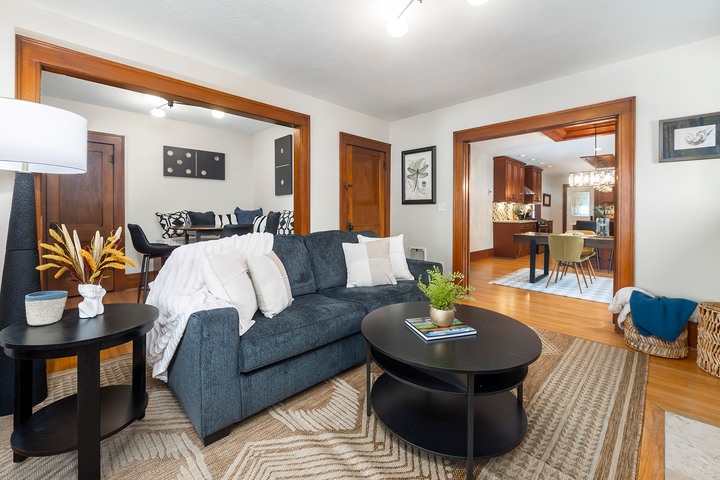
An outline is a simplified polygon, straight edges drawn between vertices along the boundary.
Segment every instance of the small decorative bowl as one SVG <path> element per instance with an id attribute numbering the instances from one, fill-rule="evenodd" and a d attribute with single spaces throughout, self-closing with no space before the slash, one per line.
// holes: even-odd
<path id="1" fill-rule="evenodd" d="M 59 321 L 62 317 L 68 295 L 68 291 L 42 291 L 26 295 L 25 300 L 26 313 L 27 323 L 31 326 L 39 326 L 48 325 Z"/>

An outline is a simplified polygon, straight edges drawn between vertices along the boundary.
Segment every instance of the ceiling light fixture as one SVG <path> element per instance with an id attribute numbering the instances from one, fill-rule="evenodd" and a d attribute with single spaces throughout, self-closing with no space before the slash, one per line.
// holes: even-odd
<path id="1" fill-rule="evenodd" d="M 224 117 L 226 113 L 218 110 L 212 110 L 212 113 L 213 117 L 220 119 Z"/>
<path id="2" fill-rule="evenodd" d="M 518 156 L 522 157 L 526 157 L 528 155 L 526 154 L 521 154 Z"/>
<path id="3" fill-rule="evenodd" d="M 154 116 L 160 118 L 165 117 L 166 113 L 164 110 L 160 110 L 165 106 L 169 106 L 167 107 L 172 108 L 174 104 L 174 100 L 168 100 L 167 102 L 154 109 L 153 109 L 149 112 Z"/>
<path id="4" fill-rule="evenodd" d="M 607 192 L 611 191 L 615 184 L 615 168 L 607 166 L 603 156 L 594 155 L 590 157 L 582 157 L 585 159 L 594 159 L 595 170 L 590 172 L 580 172 L 570 173 L 569 178 L 569 185 L 572 187 L 592 187 L 601 192 Z M 600 150 L 597 146 L 597 125 L 594 125 L 595 133 L 595 145 L 594 152 Z"/>
<path id="5" fill-rule="evenodd" d="M 416 0 L 410 0 L 406 6 L 398 16 L 397 18 L 393 19 L 388 23 L 387 28 L 388 34 L 394 37 L 403 37 L 407 32 L 409 27 L 406 21 L 401 18 L 405 12 Z M 468 0 L 469 5 L 478 6 L 486 3 L 490 0 Z M 417 0 L 420 4 L 424 0 Z"/>

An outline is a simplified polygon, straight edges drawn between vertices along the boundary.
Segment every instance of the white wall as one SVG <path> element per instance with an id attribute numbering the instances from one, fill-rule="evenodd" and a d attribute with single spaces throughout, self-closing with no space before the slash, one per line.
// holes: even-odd
<path id="1" fill-rule="evenodd" d="M 275 126 L 252 136 L 253 166 L 253 181 L 254 187 L 253 208 L 263 208 L 263 213 L 267 214 L 271 211 L 294 210 L 294 195 L 275 196 L 275 155 L 274 150 L 275 140 L 293 133 L 293 129 L 281 126 Z"/>
<path id="2" fill-rule="evenodd" d="M 212 211 L 217 214 L 233 213 L 235 207 L 249 208 L 253 205 L 252 154 L 252 137 L 248 135 L 161 118 L 44 96 L 41 102 L 76 113 L 88 119 L 88 130 L 125 136 L 125 223 L 136 223 L 142 228 L 151 242 L 161 238 L 162 232 L 155 212 L 167 213 L 181 210 L 202 211 Z M 225 153 L 225 181 L 197 178 L 163 177 L 163 145 Z M 126 235 L 126 252 L 139 266 L 141 258 L 132 247 L 132 243 Z M 128 267 L 128 273 L 139 272 L 139 268 Z"/>
<path id="3" fill-rule="evenodd" d="M 567 175 L 549 175 L 543 170 L 542 187 L 542 194 L 551 194 L 551 206 L 547 207 L 541 206 L 541 217 L 547 220 L 553 220 L 553 233 L 563 233 L 562 226 L 563 184 L 567 182 Z"/>
<path id="4" fill-rule="evenodd" d="M 493 190 L 493 160 L 491 156 L 478 151 L 479 144 L 471 144 L 470 171 L 470 239 L 469 244 L 471 252 L 479 251 L 493 248 L 493 224 L 492 219 L 493 195 L 488 195 L 488 190 Z"/>
<path id="5" fill-rule="evenodd" d="M 21 34 L 147 70 L 310 115 L 311 121 L 311 227 L 313 231 L 338 228 L 339 210 L 339 132 L 343 131 L 385 142 L 389 142 L 389 126 L 388 122 L 252 78 L 82 22 L 13 0 L 0 0 L 0 96 L 15 97 L 15 34 Z M 8 222 L 2 218 L 8 210 L 13 173 L 0 171 L 0 221 Z M 6 228 L 0 226 L 0 243 L 3 259 L 6 240 Z"/>
<path id="6" fill-rule="evenodd" d="M 658 164 L 658 120 L 720 111 L 720 90 L 716 87 L 720 74 L 720 62 L 715 61 L 720 50 L 720 36 L 710 39 L 619 63 L 480 99 L 391 123 L 394 177 L 399 178 L 400 151 L 437 144 L 438 168 L 438 201 L 452 205 L 453 166 L 453 132 L 460 130 L 633 96 L 637 96 L 636 125 L 636 167 L 635 284 L 657 294 L 707 301 L 719 299 L 720 250 L 716 247 L 720 234 L 720 209 L 713 207 L 717 202 L 717 180 L 720 176 L 720 159 Z M 393 182 L 391 228 L 393 234 L 405 233 L 409 245 L 423 240 L 427 244 L 430 257 L 450 264 L 452 257 L 452 209 L 439 213 L 434 206 L 405 206 L 401 205 L 399 184 Z"/>

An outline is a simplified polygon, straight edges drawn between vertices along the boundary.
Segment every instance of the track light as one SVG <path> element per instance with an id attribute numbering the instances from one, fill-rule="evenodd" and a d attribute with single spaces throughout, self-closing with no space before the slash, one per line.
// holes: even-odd
<path id="1" fill-rule="evenodd" d="M 152 109 L 150 113 L 154 116 L 160 118 L 165 117 L 165 112 L 159 108 L 154 108 L 156 109 Z"/>
<path id="2" fill-rule="evenodd" d="M 220 119 L 224 117 L 226 113 L 218 110 L 212 110 L 212 115 L 216 118 Z"/>

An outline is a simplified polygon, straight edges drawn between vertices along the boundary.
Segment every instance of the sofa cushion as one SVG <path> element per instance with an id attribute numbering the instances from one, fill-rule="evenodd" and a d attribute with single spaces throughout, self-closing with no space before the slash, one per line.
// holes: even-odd
<path id="1" fill-rule="evenodd" d="M 357 303 L 338 300 L 315 294 L 298 296 L 291 306 L 272 319 L 265 318 L 259 311 L 253 319 L 257 322 L 240 338 L 239 359 L 239 368 L 242 373 L 249 372 L 311 350 L 360 331 L 360 324 L 366 313 L 365 309 Z"/>
<path id="2" fill-rule="evenodd" d="M 377 238 L 377 234 L 371 231 L 351 232 L 333 230 L 311 233 L 304 236 L 305 244 L 309 253 L 310 261 L 318 290 L 341 286 L 345 288 L 347 281 L 347 272 L 342 243 L 358 243 L 357 235 L 361 234 L 367 237 Z"/>
<path id="3" fill-rule="evenodd" d="M 352 288 L 338 287 L 322 290 L 317 294 L 336 299 L 358 303 L 364 306 L 368 313 L 378 308 L 391 304 L 427 300 L 425 296 L 417 287 L 415 281 L 398 281 L 396 285 L 388 285 L 369 287 L 358 287 Z"/>
<path id="4" fill-rule="evenodd" d="M 285 267 L 287 272 L 293 297 L 306 294 L 315 293 L 316 289 L 315 281 L 310 262 L 309 255 L 302 236 L 301 235 L 281 235 L 274 237 L 273 250 L 279 258 Z"/>

